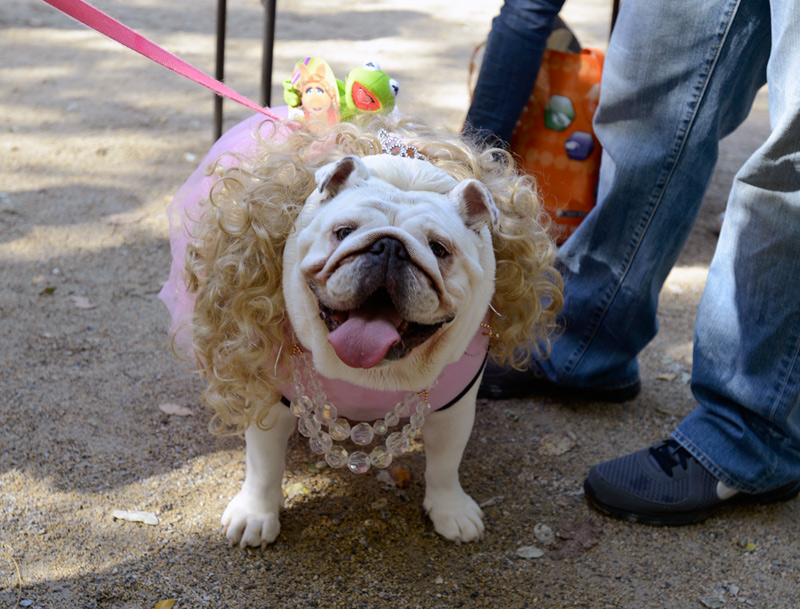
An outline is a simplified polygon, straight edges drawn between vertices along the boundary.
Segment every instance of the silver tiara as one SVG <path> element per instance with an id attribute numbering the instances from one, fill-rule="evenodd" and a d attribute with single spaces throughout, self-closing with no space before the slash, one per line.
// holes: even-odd
<path id="1" fill-rule="evenodd" d="M 382 147 L 382 153 L 408 158 L 412 158 L 427 161 L 427 156 L 422 153 L 414 146 L 408 145 L 396 136 L 392 135 L 384 129 L 380 129 L 378 136 Z"/>

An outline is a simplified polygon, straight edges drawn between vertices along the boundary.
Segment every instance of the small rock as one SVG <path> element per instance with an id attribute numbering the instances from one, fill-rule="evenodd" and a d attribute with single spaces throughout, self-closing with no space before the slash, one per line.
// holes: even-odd
<path id="1" fill-rule="evenodd" d="M 538 450 L 539 454 L 547 456 L 558 456 L 564 454 L 573 448 L 576 443 L 576 435 L 572 432 L 548 434 L 541 438 Z"/>
<path id="2" fill-rule="evenodd" d="M 555 536 L 553 530 L 546 525 L 540 523 L 535 525 L 534 530 L 534 534 L 538 541 L 544 545 L 548 546 L 553 544 L 555 540 Z"/>
<path id="3" fill-rule="evenodd" d="M 383 484 L 392 487 L 396 487 L 396 484 L 391 475 L 388 471 L 382 469 L 377 472 L 376 475 L 377 480 Z"/>

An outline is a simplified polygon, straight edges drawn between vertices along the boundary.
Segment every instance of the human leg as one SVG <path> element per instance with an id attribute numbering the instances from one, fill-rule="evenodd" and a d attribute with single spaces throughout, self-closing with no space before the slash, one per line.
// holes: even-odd
<path id="1" fill-rule="evenodd" d="M 773 49 L 768 68 L 771 135 L 739 171 L 732 188 L 724 224 L 696 321 L 692 389 L 700 404 L 681 424 L 673 436 L 719 479 L 738 490 L 756 494 L 800 478 L 800 302 L 797 284 L 800 271 L 800 102 L 800 82 L 797 78 L 800 56 L 795 42 L 800 34 L 800 10 L 794 2 L 773 2 L 771 9 Z"/>
<path id="2" fill-rule="evenodd" d="M 800 57 L 793 42 L 800 33 L 800 12 L 794 3 L 773 1 L 770 8 L 772 48 L 768 66 L 771 135 L 737 174 L 729 199 L 726 217 L 695 325 L 695 347 L 692 388 L 699 404 L 667 442 L 593 467 L 585 484 L 587 497 L 597 507 L 611 515 L 654 524 L 685 524 L 701 520 L 728 503 L 781 501 L 796 496 L 800 490 L 800 307 L 795 286 L 800 264 L 800 242 L 797 237 L 800 220 L 800 86 L 796 78 Z"/>
<path id="3" fill-rule="evenodd" d="M 604 148 L 597 206 L 560 250 L 559 258 L 565 277 L 565 306 L 562 314 L 563 334 L 554 342 L 550 359 L 535 362 L 529 374 L 501 374 L 488 369 L 484 383 L 512 389 L 504 395 L 523 394 L 533 377 L 544 377 L 552 383 L 573 388 L 626 388 L 638 383 L 637 355 L 657 333 L 656 314 L 660 289 L 688 237 L 697 216 L 717 159 L 719 141 L 744 120 L 762 83 L 769 50 L 768 12 L 737 0 L 721 0 L 711 3 L 648 2 L 631 0 L 623 4 L 605 61 L 600 103 L 595 119 L 595 131 Z"/>
<path id="4" fill-rule="evenodd" d="M 531 94 L 540 66 L 547 39 L 551 33 L 553 20 L 563 6 L 564 0 L 506 0 L 498 16 L 493 20 L 472 102 L 466 118 L 466 130 L 479 139 L 493 139 L 498 136 L 506 145 L 509 141 L 519 116 Z"/>

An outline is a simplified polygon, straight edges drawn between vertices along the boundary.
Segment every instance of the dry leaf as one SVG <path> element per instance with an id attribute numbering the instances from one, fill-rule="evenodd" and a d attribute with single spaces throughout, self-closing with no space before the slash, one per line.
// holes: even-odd
<path id="1" fill-rule="evenodd" d="M 668 381 L 672 381 L 676 379 L 678 374 L 674 373 L 659 373 L 656 378 L 657 380 Z"/>
<path id="2" fill-rule="evenodd" d="M 285 486 L 284 493 L 287 499 L 291 500 L 293 498 L 297 496 L 303 495 L 307 495 L 311 492 L 309 488 L 301 482 L 295 482 Z"/>
<path id="3" fill-rule="evenodd" d="M 74 295 L 69 297 L 71 299 L 76 308 L 83 309 L 93 309 L 98 305 L 91 303 L 87 297 Z"/>
<path id="4" fill-rule="evenodd" d="M 541 438 L 538 450 L 539 454 L 547 456 L 559 456 L 571 450 L 576 445 L 576 438 L 574 433 L 566 432 L 567 433 L 548 434 Z"/>
<path id="5" fill-rule="evenodd" d="M 516 550 L 516 555 L 521 558 L 526 559 L 539 558 L 544 555 L 544 551 L 534 546 L 522 546 Z"/>
<path id="6" fill-rule="evenodd" d="M 151 525 L 155 525 L 159 524 L 159 521 L 155 514 L 149 512 L 139 511 L 135 511 L 115 510 L 112 514 L 114 518 L 131 522 L 136 522 Z"/>
<path id="7" fill-rule="evenodd" d="M 566 524 L 558 531 L 555 546 L 554 558 L 560 559 L 576 557 L 595 545 L 599 540 L 602 530 L 598 525 L 590 521 L 585 522 L 575 522 Z"/>
<path id="8" fill-rule="evenodd" d="M 397 487 L 402 489 L 410 486 L 411 480 L 411 474 L 409 470 L 401 466 L 397 466 L 390 469 L 390 474 Z"/>
<path id="9" fill-rule="evenodd" d="M 175 604 L 176 604 L 177 600 L 175 599 L 168 599 L 158 602 L 154 609 L 172 609 Z"/>
<path id="10" fill-rule="evenodd" d="M 480 503 L 478 507 L 482 508 L 492 507 L 499 504 L 504 500 L 504 496 L 496 496 L 486 500 Z"/>
<path id="11" fill-rule="evenodd" d="M 178 404 L 172 403 L 161 403 L 158 407 L 161 411 L 169 415 L 182 416 L 193 416 L 194 412 L 187 407 Z"/>
<path id="12" fill-rule="evenodd" d="M 118 226 L 133 224 L 138 223 L 146 217 L 146 213 L 140 211 L 138 212 L 120 213 L 103 216 L 100 221 L 106 224 Z"/>

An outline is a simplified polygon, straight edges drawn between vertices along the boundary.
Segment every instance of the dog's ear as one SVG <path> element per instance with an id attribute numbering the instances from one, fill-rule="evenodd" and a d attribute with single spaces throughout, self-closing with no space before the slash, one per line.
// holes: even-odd
<path id="1" fill-rule="evenodd" d="M 371 175 L 365 164 L 357 156 L 346 156 L 337 161 L 324 166 L 317 170 L 315 174 L 315 180 L 319 197 L 319 202 L 324 202 L 333 198 L 344 189 L 354 187 L 364 183 Z"/>
<path id="2" fill-rule="evenodd" d="M 468 179 L 461 182 L 449 193 L 449 197 L 454 201 L 458 212 L 467 227 L 477 232 L 485 226 L 495 226 L 499 217 L 499 211 L 489 190 L 483 183 L 473 179 Z"/>

